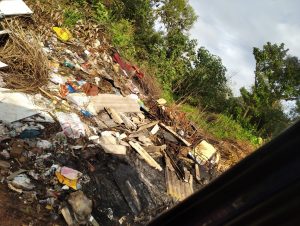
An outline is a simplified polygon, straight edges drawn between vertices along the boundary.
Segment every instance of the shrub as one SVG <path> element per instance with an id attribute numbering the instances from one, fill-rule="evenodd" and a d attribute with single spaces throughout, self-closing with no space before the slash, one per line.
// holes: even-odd
<path id="1" fill-rule="evenodd" d="M 64 25 L 68 27 L 73 27 L 77 22 L 83 18 L 82 14 L 76 10 L 70 9 L 66 9 L 64 12 Z"/>
<path id="2" fill-rule="evenodd" d="M 134 30 L 133 26 L 131 22 L 125 19 L 121 19 L 120 21 L 114 22 L 111 25 L 110 30 L 112 38 L 112 44 L 124 50 L 127 50 L 127 55 L 129 50 L 130 51 L 131 51 L 131 54 L 135 54 L 132 51 L 134 51 Z"/>

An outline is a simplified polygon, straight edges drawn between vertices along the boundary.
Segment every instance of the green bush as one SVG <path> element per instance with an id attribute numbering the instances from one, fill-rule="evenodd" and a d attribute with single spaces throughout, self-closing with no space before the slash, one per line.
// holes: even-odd
<path id="1" fill-rule="evenodd" d="M 94 16 L 93 16 L 95 20 L 99 22 L 104 25 L 108 23 L 110 20 L 110 11 L 100 2 L 96 2 L 98 3 L 93 3 L 94 12 L 95 12 Z"/>
<path id="2" fill-rule="evenodd" d="M 82 14 L 76 10 L 70 9 L 66 9 L 64 12 L 64 25 L 68 27 L 73 27 L 77 22 L 83 18 Z"/>
<path id="3" fill-rule="evenodd" d="M 117 47 L 122 48 L 120 49 L 124 50 L 127 55 L 134 55 L 134 30 L 133 26 L 131 22 L 125 19 L 121 19 L 120 21 L 114 22 L 111 23 L 110 31 L 112 39 L 112 44 Z"/>

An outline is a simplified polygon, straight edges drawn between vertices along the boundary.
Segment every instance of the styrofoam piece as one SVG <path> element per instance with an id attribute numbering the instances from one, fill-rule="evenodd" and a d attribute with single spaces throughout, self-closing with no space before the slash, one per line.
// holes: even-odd
<path id="1" fill-rule="evenodd" d="M 0 14 L 2 14 L 5 16 L 22 15 L 29 15 L 33 13 L 27 5 L 21 0 L 1 0 L 0 3 Z"/>

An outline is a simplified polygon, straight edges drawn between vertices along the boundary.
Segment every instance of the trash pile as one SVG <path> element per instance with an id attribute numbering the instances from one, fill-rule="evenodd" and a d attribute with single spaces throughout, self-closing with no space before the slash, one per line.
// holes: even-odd
<path id="1" fill-rule="evenodd" d="M 163 98 L 154 99 L 145 95 L 138 82 L 145 76 L 137 66 L 130 65 L 114 48 L 102 49 L 102 40 L 97 39 L 87 45 L 77 40 L 67 28 L 53 26 L 51 35 L 39 43 L 41 49 L 48 59 L 49 65 L 48 82 L 37 87 L 35 92 L 26 93 L 10 89 L 5 82 L 12 69 L 9 62 L 0 63 L 1 70 L 0 109 L 0 156 L 1 182 L 29 204 L 49 210 L 49 221 L 63 218 L 67 225 L 111 225 L 144 224 L 163 211 L 178 203 L 209 182 L 217 174 L 220 154 L 213 145 L 197 136 L 197 128 L 185 119 L 172 112 Z M 13 30 L 5 42 L 14 37 Z M 36 41 L 32 37 L 28 37 L 28 43 Z M 7 48 L 7 45 L 1 45 L 0 50 Z"/>

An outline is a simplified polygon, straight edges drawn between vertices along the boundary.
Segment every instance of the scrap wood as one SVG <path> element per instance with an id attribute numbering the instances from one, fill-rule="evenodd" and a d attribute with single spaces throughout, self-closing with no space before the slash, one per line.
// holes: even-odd
<path id="1" fill-rule="evenodd" d="M 133 148 L 143 157 L 148 164 L 156 169 L 159 169 L 157 170 L 162 171 L 162 167 L 148 154 L 146 150 L 141 147 L 138 143 L 131 141 L 129 141 L 129 143 L 132 147 Z"/>
<path id="2" fill-rule="evenodd" d="M 195 164 L 195 173 L 196 179 L 199 183 L 201 179 L 199 165 L 197 164 Z"/>
<path id="3" fill-rule="evenodd" d="M 153 157 L 154 156 L 158 157 L 162 156 L 163 153 L 162 152 L 168 147 L 165 144 L 164 145 L 158 146 L 147 146 L 143 148 Z"/>
<path id="4" fill-rule="evenodd" d="M 123 113 L 119 113 L 119 114 L 123 121 L 125 125 L 128 129 L 136 130 L 137 128 L 137 126 L 131 121 L 129 117 L 128 117 Z"/>
<path id="5" fill-rule="evenodd" d="M 149 128 L 153 127 L 159 123 L 159 121 L 153 121 L 155 122 L 151 122 L 141 126 L 139 128 L 137 131 L 137 132 L 142 131 Z"/>
<path id="6" fill-rule="evenodd" d="M 93 118 L 95 122 L 99 128 L 100 129 L 107 129 L 108 127 L 103 121 L 99 119 L 94 117 L 95 118 Z"/>
<path id="7" fill-rule="evenodd" d="M 173 134 L 176 138 L 183 142 L 186 146 L 191 146 L 191 144 L 186 140 L 179 135 L 169 127 L 164 124 L 165 123 L 160 122 L 159 125 L 169 132 Z"/>
<path id="8" fill-rule="evenodd" d="M 121 117 L 115 109 L 111 108 L 105 108 L 105 109 L 110 116 L 114 121 L 115 122 L 118 124 L 120 124 L 124 123 Z"/>
<path id="9" fill-rule="evenodd" d="M 74 225 L 74 222 L 72 216 L 68 207 L 63 207 L 61 210 L 61 214 L 62 214 L 68 226 L 70 226 Z"/>
<path id="10" fill-rule="evenodd" d="M 154 135 L 159 131 L 160 128 L 157 123 L 152 129 L 150 132 L 153 136 Z"/>

